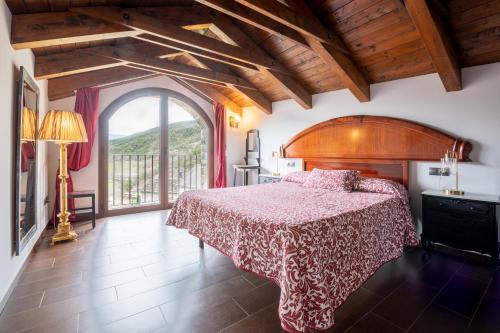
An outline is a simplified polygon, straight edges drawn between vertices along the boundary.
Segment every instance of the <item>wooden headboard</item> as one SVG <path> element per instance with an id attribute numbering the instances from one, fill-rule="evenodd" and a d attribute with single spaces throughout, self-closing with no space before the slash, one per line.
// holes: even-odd
<path id="1" fill-rule="evenodd" d="M 447 150 L 457 152 L 461 161 L 470 161 L 469 154 L 472 149 L 472 144 L 461 139 L 452 137 L 442 132 L 424 125 L 402 119 L 373 116 L 351 116 L 331 119 L 313 126 L 297 134 L 287 143 L 281 147 L 281 156 L 287 158 L 303 158 L 303 170 L 310 170 L 314 168 L 331 169 L 352 169 L 361 171 L 362 176 L 376 177 L 390 179 L 408 185 L 408 169 L 409 161 L 439 161 Z"/>

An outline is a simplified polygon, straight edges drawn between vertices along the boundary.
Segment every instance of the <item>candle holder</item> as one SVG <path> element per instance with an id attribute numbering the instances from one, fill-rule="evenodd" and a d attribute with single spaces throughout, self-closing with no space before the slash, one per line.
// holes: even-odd
<path id="1" fill-rule="evenodd" d="M 447 195 L 452 195 L 461 196 L 465 194 L 465 192 L 459 189 L 459 182 L 458 177 L 459 179 L 458 164 L 458 154 L 455 152 L 446 151 L 444 158 L 441 159 L 441 170 L 449 170 L 449 174 L 455 178 L 455 184 L 454 188 L 450 189 L 444 189 L 443 192 Z"/>

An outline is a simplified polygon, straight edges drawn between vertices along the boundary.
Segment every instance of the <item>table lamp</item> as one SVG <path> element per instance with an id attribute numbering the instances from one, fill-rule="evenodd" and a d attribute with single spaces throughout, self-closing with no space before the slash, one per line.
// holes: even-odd
<path id="1" fill-rule="evenodd" d="M 61 241 L 77 239 L 78 235 L 73 229 L 69 221 L 70 214 L 67 209 L 67 180 L 68 176 L 67 171 L 67 145 L 73 143 L 84 142 L 88 141 L 84 123 L 81 115 L 75 112 L 69 111 L 51 110 L 44 117 L 39 134 L 40 140 L 51 141 L 59 145 L 60 163 L 59 169 L 60 189 L 60 211 L 58 215 L 59 221 L 56 234 L 52 238 L 51 244 L 53 245 L 57 242 Z"/>

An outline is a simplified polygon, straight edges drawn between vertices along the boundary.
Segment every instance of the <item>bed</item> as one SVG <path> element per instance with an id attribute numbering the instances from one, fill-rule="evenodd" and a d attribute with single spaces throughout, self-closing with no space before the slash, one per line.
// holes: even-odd
<path id="1" fill-rule="evenodd" d="M 399 191 L 387 191 L 385 185 L 376 187 L 368 191 L 336 192 L 320 188 L 304 187 L 301 181 L 285 181 L 278 183 L 232 188 L 184 192 L 176 201 L 169 216 L 168 225 L 186 229 L 192 234 L 231 258 L 237 267 L 275 282 L 281 289 L 279 311 L 282 327 L 290 332 L 322 331 L 334 326 L 334 311 L 383 264 L 400 256 L 406 246 L 417 246 L 418 242 L 404 186 L 408 185 L 408 162 L 413 159 L 426 160 L 438 159 L 447 149 L 459 152 L 461 160 L 467 160 L 471 147 L 468 143 L 422 125 L 391 118 L 359 116 L 334 119 L 317 125 L 300 133 L 283 146 L 281 150 L 282 157 L 298 157 L 303 159 L 303 170 L 322 169 L 347 169 L 358 170 L 362 179 L 368 177 L 388 180 L 389 185 L 399 184 Z"/>

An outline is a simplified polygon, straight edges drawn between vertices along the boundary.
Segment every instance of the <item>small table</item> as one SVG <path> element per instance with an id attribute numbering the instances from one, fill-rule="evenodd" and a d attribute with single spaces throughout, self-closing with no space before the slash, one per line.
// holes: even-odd
<path id="1" fill-rule="evenodd" d="M 260 174 L 259 177 L 259 184 L 272 183 L 280 182 L 282 178 L 282 176 L 280 175 L 264 174 Z"/>
<path id="2" fill-rule="evenodd" d="M 95 204 L 95 191 L 91 190 L 93 191 L 77 191 L 69 192 L 68 195 L 68 199 L 87 198 L 91 198 L 91 206 L 87 207 L 83 207 L 75 208 L 72 210 L 73 212 L 90 210 L 91 211 L 92 221 L 92 228 L 95 228 L 96 221 Z"/>
<path id="3" fill-rule="evenodd" d="M 242 172 L 243 174 L 243 186 L 244 186 L 248 185 L 248 173 L 251 171 L 255 171 L 259 172 L 260 170 L 260 166 L 258 165 L 233 165 L 234 173 L 233 182 L 233 186 L 237 186 L 236 185 L 237 172 Z"/>

